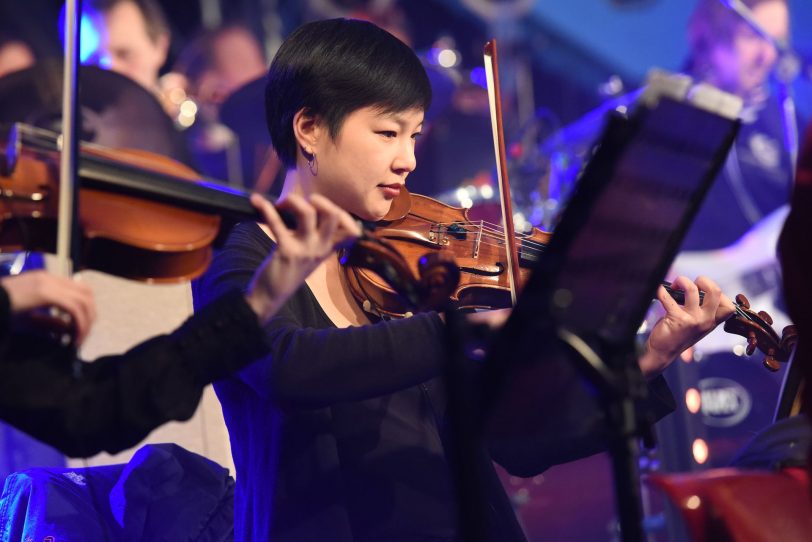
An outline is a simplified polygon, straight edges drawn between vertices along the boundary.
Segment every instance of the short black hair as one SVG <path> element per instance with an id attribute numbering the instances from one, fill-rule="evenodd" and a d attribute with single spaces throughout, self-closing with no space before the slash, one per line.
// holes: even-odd
<path id="1" fill-rule="evenodd" d="M 272 144 L 283 163 L 288 167 L 296 166 L 297 144 L 293 131 L 293 118 L 298 111 L 304 108 L 327 123 L 332 138 L 336 137 L 347 115 L 360 108 L 374 106 L 385 112 L 397 112 L 415 108 L 427 110 L 431 100 L 431 89 L 428 77 L 419 59 L 409 47 L 389 33 L 369 22 L 349 19 L 332 19 L 305 24 L 293 32 L 281 46 L 270 66 L 265 93 L 266 119 Z"/>

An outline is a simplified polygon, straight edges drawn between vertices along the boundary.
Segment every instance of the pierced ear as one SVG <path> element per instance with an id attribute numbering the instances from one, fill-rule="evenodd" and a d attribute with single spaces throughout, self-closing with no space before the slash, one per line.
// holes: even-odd
<path id="1" fill-rule="evenodd" d="M 299 148 L 301 153 L 308 162 L 309 163 L 313 161 L 315 156 L 311 147 L 305 147 L 300 145 Z"/>
<path id="2" fill-rule="evenodd" d="M 319 117 L 315 115 L 307 108 L 302 108 L 294 115 L 293 122 L 293 130 L 297 143 L 303 154 L 307 158 L 312 156 L 314 149 L 320 138 L 322 133 L 322 123 Z"/>

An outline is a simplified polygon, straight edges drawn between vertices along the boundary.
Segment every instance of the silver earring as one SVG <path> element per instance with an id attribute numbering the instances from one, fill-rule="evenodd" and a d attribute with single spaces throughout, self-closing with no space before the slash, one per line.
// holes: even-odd
<path id="1" fill-rule="evenodd" d="M 309 152 L 308 154 L 307 161 L 308 167 L 312 176 L 317 176 L 318 172 L 318 164 L 315 152 Z"/>

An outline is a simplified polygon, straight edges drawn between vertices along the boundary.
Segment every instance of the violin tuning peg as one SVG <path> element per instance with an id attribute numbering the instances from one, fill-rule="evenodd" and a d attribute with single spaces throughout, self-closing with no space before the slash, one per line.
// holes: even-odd
<path id="1" fill-rule="evenodd" d="M 765 311 L 759 311 L 757 315 L 769 325 L 773 325 L 773 320 L 771 316 Z"/>
<path id="2" fill-rule="evenodd" d="M 750 303 L 746 296 L 744 294 L 740 293 L 736 295 L 735 300 L 737 303 L 746 309 L 750 309 Z"/>
<path id="3" fill-rule="evenodd" d="M 756 345 L 752 344 L 748 344 L 745 351 L 748 356 L 752 355 L 755 351 L 756 349 Z"/>
<path id="4" fill-rule="evenodd" d="M 782 331 L 782 342 L 786 340 L 793 340 L 797 339 L 798 332 L 796 325 L 791 324 L 784 327 Z"/>
<path id="5" fill-rule="evenodd" d="M 769 355 L 764 358 L 763 364 L 765 368 L 772 372 L 777 372 L 780 368 L 780 363 L 771 355 Z"/>
<path id="6" fill-rule="evenodd" d="M 748 344 L 746 348 L 746 353 L 748 356 L 754 353 L 758 345 L 758 340 L 754 333 L 750 332 L 747 338 L 747 342 Z"/>
<path id="7" fill-rule="evenodd" d="M 787 357 L 791 356 L 797 344 L 798 338 L 798 333 L 796 325 L 789 325 L 784 327 L 779 344 L 780 351 L 786 354 Z"/>

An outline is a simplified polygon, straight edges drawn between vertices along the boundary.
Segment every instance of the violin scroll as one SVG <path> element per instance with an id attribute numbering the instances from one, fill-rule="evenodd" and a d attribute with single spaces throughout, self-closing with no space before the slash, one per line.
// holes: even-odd
<path id="1" fill-rule="evenodd" d="M 349 247 L 342 250 L 340 260 L 345 271 L 350 289 L 365 311 L 383 317 L 402 317 L 404 313 L 388 310 L 387 304 L 375 302 L 376 295 L 366 290 L 372 285 L 363 275 L 362 270 L 367 270 L 379 276 L 393 291 L 400 301 L 399 305 L 411 308 L 413 312 L 429 310 L 442 310 L 448 306 L 450 297 L 457 287 L 460 279 L 460 270 L 453 256 L 439 253 L 427 254 L 419 259 L 416 275 L 399 251 L 388 241 L 375 236 L 374 232 L 367 232 Z"/>
<path id="2" fill-rule="evenodd" d="M 451 296 L 460 281 L 461 272 L 455 258 L 446 252 L 436 252 L 423 255 L 418 262 L 420 290 L 424 293 L 424 303 L 426 307 L 438 310 L 449 305 Z"/>
<path id="3" fill-rule="evenodd" d="M 736 310 L 733 316 L 725 322 L 724 328 L 726 332 L 742 336 L 747 340 L 746 354 L 751 355 L 758 349 L 766 355 L 763 361 L 764 367 L 773 372 L 780 370 L 780 363 L 788 362 L 797 340 L 797 329 L 792 325 L 785 327 L 780 337 L 771 326 L 773 321 L 769 314 L 764 311 L 755 312 L 750 306 L 749 300 L 742 294 L 738 294 L 735 299 Z"/>

